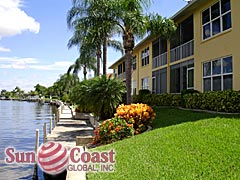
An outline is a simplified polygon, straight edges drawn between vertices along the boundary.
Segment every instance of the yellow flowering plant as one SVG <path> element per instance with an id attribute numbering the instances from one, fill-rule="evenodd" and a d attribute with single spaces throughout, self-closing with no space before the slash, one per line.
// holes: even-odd
<path id="1" fill-rule="evenodd" d="M 135 134 L 138 134 L 146 130 L 147 128 L 152 122 L 155 119 L 156 115 L 151 107 L 146 104 L 138 103 L 136 104 L 124 105 L 120 105 L 116 110 L 115 117 L 125 119 L 128 124 L 132 124 L 134 129 L 135 129 Z"/>

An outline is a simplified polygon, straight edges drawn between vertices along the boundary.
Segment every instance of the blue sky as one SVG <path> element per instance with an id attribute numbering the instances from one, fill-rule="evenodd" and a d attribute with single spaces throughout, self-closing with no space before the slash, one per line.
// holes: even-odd
<path id="1" fill-rule="evenodd" d="M 12 90 L 17 86 L 26 91 L 33 90 L 35 85 L 38 83 L 45 86 L 50 86 L 59 78 L 60 74 L 65 74 L 68 68 L 75 60 L 79 56 L 77 48 L 68 49 L 67 46 L 68 41 L 72 35 L 72 31 L 67 28 L 66 18 L 68 10 L 71 8 L 72 2 L 71 0 L 1 0 L 0 3 L 0 89 Z M 184 0 L 155 0 L 147 12 L 155 12 L 165 17 L 170 17 L 187 4 Z M 108 57 L 108 66 L 121 57 L 121 54 L 109 48 Z M 81 78 L 82 72 L 79 73 Z"/>

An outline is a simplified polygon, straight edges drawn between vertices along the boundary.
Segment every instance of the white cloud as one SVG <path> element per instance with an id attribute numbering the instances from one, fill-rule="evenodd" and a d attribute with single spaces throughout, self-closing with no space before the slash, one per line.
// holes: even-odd
<path id="1" fill-rule="evenodd" d="M 7 69 L 5 68 L 21 69 L 25 69 L 29 67 L 29 65 L 33 64 L 37 64 L 39 62 L 36 59 L 32 58 L 27 58 L 11 57 L 0 57 L 0 68 L 3 68 Z"/>
<path id="2" fill-rule="evenodd" d="M 19 34 L 23 33 L 22 32 L 27 30 L 34 33 L 38 33 L 40 29 L 40 24 L 33 18 L 29 16 L 23 11 L 20 8 L 22 4 L 22 0 L 1 0 L 0 3 L 0 38 L 6 36 L 11 36 Z"/>
<path id="3" fill-rule="evenodd" d="M 10 52 L 12 51 L 8 48 L 2 47 L 0 45 L 0 52 Z"/>
<path id="4" fill-rule="evenodd" d="M 57 62 L 52 63 L 54 64 L 44 65 L 32 65 L 28 67 L 30 68 L 40 70 L 66 70 L 66 72 L 68 68 L 71 64 L 72 66 L 72 62 L 68 61 L 59 61 Z"/>
<path id="5" fill-rule="evenodd" d="M 40 63 L 37 59 L 33 58 L 28 58 L 10 57 L 0 57 L 0 68 L 7 69 L 29 69 L 42 70 L 46 70 L 50 71 L 55 70 L 62 70 L 67 71 L 68 67 L 73 64 L 69 61 L 58 61 L 51 64 L 40 64 Z"/>

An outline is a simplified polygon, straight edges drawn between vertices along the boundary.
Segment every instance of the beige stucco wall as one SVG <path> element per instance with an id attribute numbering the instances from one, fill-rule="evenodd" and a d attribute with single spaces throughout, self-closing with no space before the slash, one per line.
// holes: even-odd
<path id="1" fill-rule="evenodd" d="M 201 15 L 202 11 L 217 1 L 210 1 L 205 5 L 200 7 L 195 11 L 194 16 L 194 32 L 195 42 L 194 47 L 195 55 L 194 53 L 195 67 L 194 69 L 195 73 L 194 83 L 195 85 L 195 89 L 202 91 L 202 63 L 207 61 L 212 60 L 230 55 L 232 55 L 233 59 L 233 90 L 240 90 L 240 81 L 239 83 L 240 75 L 240 50 L 239 46 L 240 40 L 240 13 L 239 8 L 240 10 L 240 5 L 239 0 L 232 0 L 231 2 L 232 24 L 232 28 L 224 32 L 218 34 L 206 40 L 202 40 L 202 34 Z"/>
<path id="2" fill-rule="evenodd" d="M 193 14 L 194 22 L 194 56 L 190 57 L 177 61 L 173 63 L 170 63 L 170 57 L 168 57 L 168 87 L 167 88 L 170 93 L 170 65 L 178 63 L 194 58 L 194 89 L 202 91 L 202 66 L 203 62 L 204 62 L 231 55 L 232 55 L 233 59 L 233 90 L 240 90 L 240 5 L 239 0 L 231 0 L 232 27 L 232 28 L 228 30 L 206 40 L 202 40 L 202 26 L 201 22 L 202 14 L 201 16 L 202 11 L 209 7 L 217 1 L 215 0 L 210 0 L 206 2 L 205 0 L 206 4 L 200 6 L 192 11 L 185 14 L 179 19 L 175 19 L 177 23 L 181 22 L 186 18 Z M 137 80 L 137 94 L 141 87 L 141 79 L 145 77 L 149 77 L 149 82 L 150 90 L 152 90 L 152 43 L 153 39 L 148 39 L 142 42 L 135 47 L 133 54 L 137 56 L 137 69 L 133 71 L 132 80 Z M 142 67 L 141 56 L 141 51 L 148 47 L 149 47 L 150 57 L 149 65 Z M 168 56 L 170 55 L 170 45 L 168 41 Z M 119 62 L 116 66 L 117 69 Z"/>
<path id="3" fill-rule="evenodd" d="M 148 43 L 143 46 L 143 47 L 139 49 L 138 53 L 140 58 L 138 59 L 139 67 L 138 65 L 139 71 L 139 79 L 138 83 L 139 87 L 138 91 L 139 90 L 142 88 L 142 79 L 145 78 L 149 78 L 149 90 L 152 90 L 152 45 L 149 43 Z M 148 48 L 149 46 L 149 64 L 145 66 L 142 66 L 141 52 L 145 49 Z"/>

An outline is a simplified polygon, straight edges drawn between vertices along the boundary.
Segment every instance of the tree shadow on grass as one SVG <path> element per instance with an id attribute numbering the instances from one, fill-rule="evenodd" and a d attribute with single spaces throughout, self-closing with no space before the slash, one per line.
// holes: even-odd
<path id="1" fill-rule="evenodd" d="M 184 110 L 175 108 L 165 107 L 156 107 L 155 106 L 154 111 L 156 114 L 156 118 L 153 122 L 152 125 L 153 129 L 165 127 L 179 124 L 187 122 L 193 122 L 201 120 L 219 117 L 222 118 L 236 118 L 240 120 L 240 114 L 222 114 L 216 113 L 198 112 L 190 110 Z"/>

